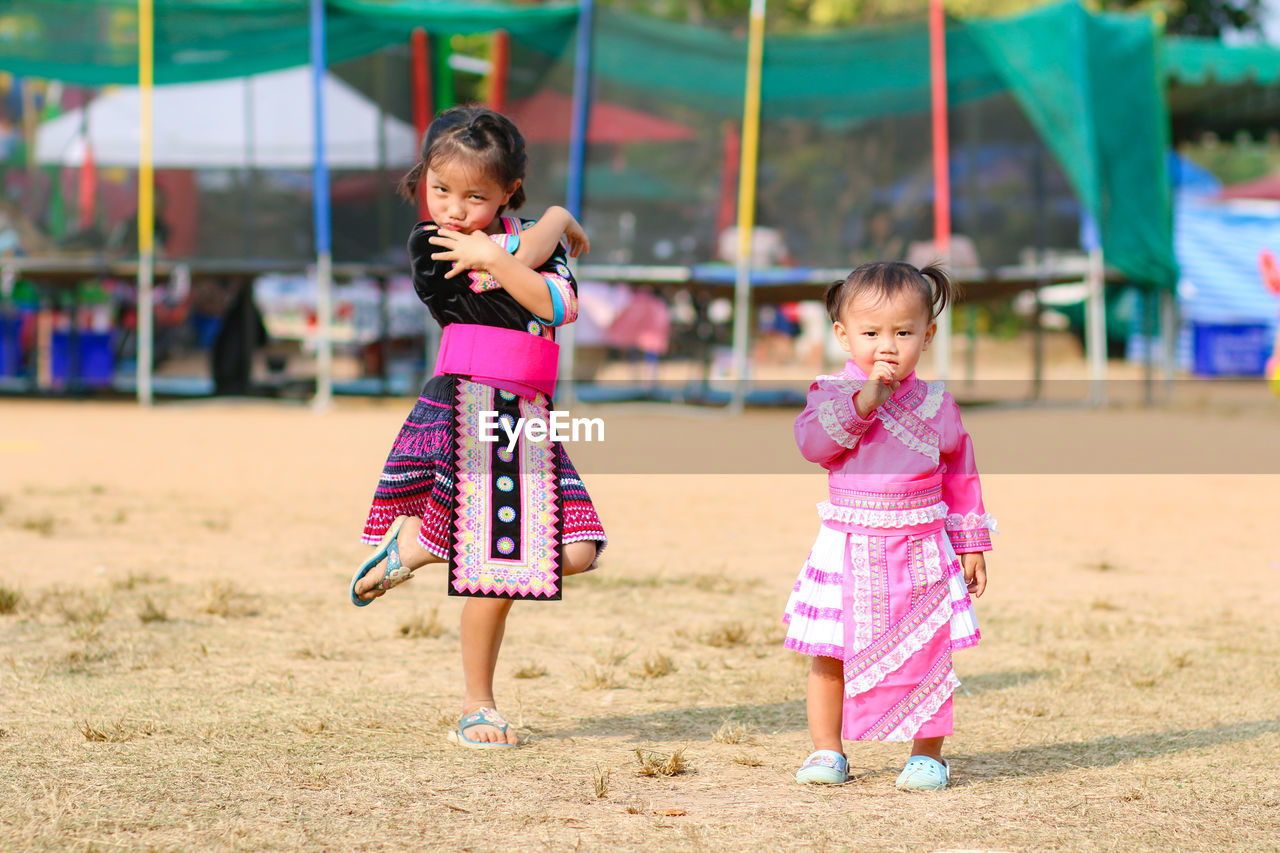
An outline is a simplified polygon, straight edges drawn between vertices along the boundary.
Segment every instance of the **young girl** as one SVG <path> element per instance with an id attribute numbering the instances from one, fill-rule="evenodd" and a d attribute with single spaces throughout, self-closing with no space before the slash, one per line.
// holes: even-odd
<path id="1" fill-rule="evenodd" d="M 363 607 L 429 563 L 448 563 L 448 594 L 470 597 L 463 606 L 460 634 L 465 691 L 461 719 L 449 739 L 468 747 L 513 747 L 521 742 L 495 707 L 493 677 L 509 609 L 514 599 L 560 599 L 562 577 L 591 569 L 607 538 L 588 494 L 560 443 L 528 440 L 522 431 L 514 448 L 494 422 L 510 430 L 517 419 L 547 421 L 559 360 L 554 328 L 577 317 L 577 289 L 559 240 L 565 234 L 573 255 L 589 247 L 579 224 L 561 208 L 553 208 L 536 224 L 500 215 L 524 202 L 525 149 L 521 134 L 506 117 L 480 107 L 458 107 L 443 112 L 427 129 L 420 162 L 402 180 L 401 191 L 412 200 L 420 188 L 425 192 L 430 219 L 415 225 L 408 243 L 415 289 L 444 330 L 435 369 L 395 440 L 378 485 L 361 539 L 377 547 L 351 580 L 351 602 Z"/>
<path id="2" fill-rule="evenodd" d="M 830 287 L 825 298 L 836 337 L 850 359 L 841 375 L 817 377 L 794 427 L 801 454 L 829 472 L 829 500 L 819 504 L 820 531 L 787 605 L 785 646 L 813 658 L 807 686 L 807 716 L 814 749 L 797 774 L 798 782 L 840 784 L 849 779 L 842 739 L 913 741 L 912 753 L 896 783 L 901 789 L 938 790 L 946 786 L 950 770 L 942 755 L 943 737 L 952 733 L 953 649 L 977 644 L 979 634 L 969 595 L 981 597 L 986 585 L 985 557 L 994 523 L 983 507 L 971 442 L 962 425 L 956 403 L 940 383 L 926 383 L 915 377 L 916 364 L 936 332 L 935 318 L 952 297 L 952 285 L 943 270 L 933 265 L 920 270 L 904 263 L 868 263 Z"/>

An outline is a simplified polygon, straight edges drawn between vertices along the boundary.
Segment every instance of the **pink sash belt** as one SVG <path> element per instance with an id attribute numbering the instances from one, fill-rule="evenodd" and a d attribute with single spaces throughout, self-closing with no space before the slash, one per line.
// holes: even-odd
<path id="1" fill-rule="evenodd" d="M 556 386 L 559 356 L 558 343 L 523 331 L 473 324 L 450 324 L 444 328 L 434 372 L 438 376 L 449 374 L 467 376 L 477 382 L 531 398 L 539 392 L 552 396 Z"/>
<path id="2" fill-rule="evenodd" d="M 829 479 L 829 500 L 819 504 L 819 514 L 826 525 L 845 532 L 878 535 L 918 535 L 933 532 L 943 527 L 947 511 L 942 499 L 942 478 L 938 476 L 916 481 L 880 483 L 879 478 L 860 478 L 832 475 Z"/>
<path id="3" fill-rule="evenodd" d="M 942 476 L 938 475 L 915 481 L 883 483 L 879 485 L 838 475 L 831 475 L 829 479 L 830 500 L 834 505 L 868 511 L 905 511 L 916 510 L 932 506 L 942 500 Z"/>

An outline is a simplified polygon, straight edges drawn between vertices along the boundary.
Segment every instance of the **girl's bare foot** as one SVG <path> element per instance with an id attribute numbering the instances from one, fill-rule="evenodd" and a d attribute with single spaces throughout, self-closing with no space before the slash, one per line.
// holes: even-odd
<path id="1" fill-rule="evenodd" d="M 421 526 L 421 520 L 415 517 L 409 517 L 401 527 L 396 541 L 401 565 L 412 571 L 432 562 L 440 562 L 439 558 L 421 546 L 417 537 Z M 363 601 L 370 601 L 385 594 L 389 590 L 376 588 L 382 580 L 385 572 L 385 567 L 380 565 L 375 567 L 356 583 L 355 590 L 356 597 Z"/>
<path id="2" fill-rule="evenodd" d="M 489 702 L 480 704 L 470 703 L 464 704 L 463 723 L 472 714 L 483 714 L 487 720 L 491 720 L 494 724 L 476 721 L 461 730 L 465 737 L 474 742 L 499 744 L 504 743 L 514 746 L 519 746 L 521 742 L 514 729 L 496 709 L 491 699 Z"/>

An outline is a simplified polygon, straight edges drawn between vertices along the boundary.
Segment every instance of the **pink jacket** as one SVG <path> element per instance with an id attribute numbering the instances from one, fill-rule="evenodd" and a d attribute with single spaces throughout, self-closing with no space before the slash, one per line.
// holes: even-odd
<path id="1" fill-rule="evenodd" d="M 795 437 L 802 456 L 828 470 L 830 499 L 818 506 L 823 520 L 877 529 L 911 528 L 943 521 L 956 553 L 991 551 L 990 533 L 995 530 L 995 521 L 984 509 L 971 440 L 962 424 L 957 403 L 940 382 L 926 383 L 910 373 L 891 398 L 864 420 L 858 414 L 852 400 L 867 379 L 851 360 L 840 375 L 819 377 L 810 387 L 805 408 L 795 421 Z"/>

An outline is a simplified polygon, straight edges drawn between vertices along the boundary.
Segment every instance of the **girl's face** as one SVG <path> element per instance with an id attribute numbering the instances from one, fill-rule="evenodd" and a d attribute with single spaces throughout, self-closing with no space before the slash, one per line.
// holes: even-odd
<path id="1" fill-rule="evenodd" d="M 917 293 L 900 292 L 889 298 L 877 294 L 864 292 L 847 301 L 839 321 L 834 324 L 834 331 L 842 349 L 849 353 L 857 367 L 869 375 L 876 362 L 886 362 L 892 366 L 894 380 L 901 381 L 915 369 L 923 351 L 928 348 L 937 327 Z"/>
<path id="2" fill-rule="evenodd" d="M 511 196 L 520 185 L 519 181 L 509 187 L 504 187 L 478 170 L 468 168 L 460 158 L 454 158 L 426 170 L 426 182 L 427 205 L 431 220 L 441 227 L 465 233 L 486 229 L 495 220 L 498 210 L 510 200 Z"/>

